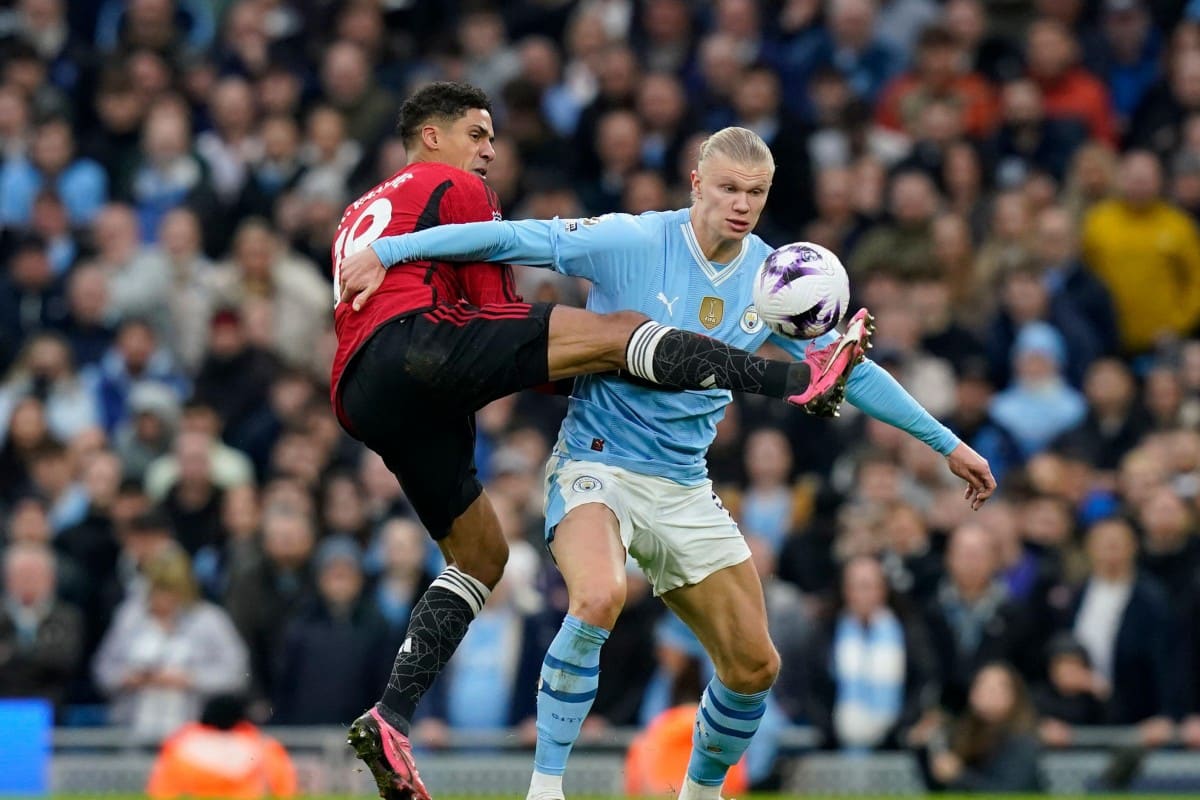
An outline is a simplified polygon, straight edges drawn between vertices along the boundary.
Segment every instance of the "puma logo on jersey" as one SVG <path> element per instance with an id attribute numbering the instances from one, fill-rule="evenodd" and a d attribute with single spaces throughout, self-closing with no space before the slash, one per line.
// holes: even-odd
<path id="1" fill-rule="evenodd" d="M 656 298 L 666 306 L 669 316 L 673 316 L 673 304 L 680 298 L 677 296 L 669 301 L 664 292 L 659 292 Z"/>
<path id="2" fill-rule="evenodd" d="M 399 649 L 399 653 L 408 654 L 413 654 L 413 641 L 411 636 L 405 639 L 403 643 Z"/>

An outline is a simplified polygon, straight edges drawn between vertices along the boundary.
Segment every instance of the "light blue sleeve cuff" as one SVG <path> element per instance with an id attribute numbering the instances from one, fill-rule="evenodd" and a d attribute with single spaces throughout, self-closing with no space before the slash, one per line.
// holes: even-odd
<path id="1" fill-rule="evenodd" d="M 923 442 L 942 455 L 949 455 L 960 443 L 960 439 L 951 431 L 932 416 L 884 369 L 868 359 L 854 368 L 847 386 L 847 399 L 855 406 L 872 417 L 901 429 Z"/>

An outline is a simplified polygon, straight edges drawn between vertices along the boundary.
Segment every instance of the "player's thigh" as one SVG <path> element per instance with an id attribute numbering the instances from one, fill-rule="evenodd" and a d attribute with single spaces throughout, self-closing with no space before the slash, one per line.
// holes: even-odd
<path id="1" fill-rule="evenodd" d="M 725 684 L 735 691 L 751 693 L 768 689 L 778 673 L 779 659 L 769 634 L 765 604 L 760 580 L 751 560 L 721 569 L 697 583 L 672 590 L 663 595 L 664 602 L 690 627 L 713 660 L 717 673 Z"/>
<path id="2" fill-rule="evenodd" d="M 621 539 L 619 522 L 613 510 L 601 502 L 591 502 L 572 508 L 556 526 L 551 551 L 567 586 L 569 597 L 569 613 L 587 623 L 611 630 L 624 605 L 626 593 L 625 547 Z"/>
<path id="3" fill-rule="evenodd" d="M 364 358 L 349 372 L 342 388 L 342 405 L 357 437 L 380 456 L 403 488 L 408 500 L 433 539 L 441 540 L 450 534 L 452 525 L 480 496 L 482 487 L 477 478 L 474 462 L 474 417 L 461 413 L 448 413 L 419 393 L 411 390 L 396 392 L 387 362 L 373 357 Z"/>
<path id="4" fill-rule="evenodd" d="M 550 317 L 550 333 L 548 357 L 548 365 L 551 381 L 586 374 L 624 369 L 626 347 L 634 330 L 649 318 L 636 312 L 626 311 L 602 315 L 581 309 L 556 305 Z"/>
<path id="5" fill-rule="evenodd" d="M 629 508 L 628 472 L 597 462 L 577 461 L 561 457 L 552 457 L 547 464 L 545 476 L 545 518 L 547 543 L 568 586 L 573 614 L 592 624 L 611 628 L 624 603 L 625 589 L 625 556 L 633 529 Z"/>
<path id="6" fill-rule="evenodd" d="M 550 304 L 504 303 L 476 307 L 465 304 L 438 307 L 415 318 L 413 338 L 403 363 L 405 379 L 444 407 L 472 413 L 498 398 L 549 382 L 548 358 L 550 335 L 550 319 L 554 306 Z"/>

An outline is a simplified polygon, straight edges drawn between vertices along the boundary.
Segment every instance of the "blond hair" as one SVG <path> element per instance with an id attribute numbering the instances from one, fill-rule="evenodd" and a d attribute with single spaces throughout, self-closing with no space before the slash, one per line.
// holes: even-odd
<path id="1" fill-rule="evenodd" d="M 726 127 L 707 137 L 700 145 L 696 169 L 697 173 L 702 173 L 704 165 L 710 156 L 719 155 L 726 157 L 736 164 L 746 166 L 768 165 L 773 173 L 776 167 L 773 156 L 765 141 L 756 133 L 748 129 L 740 127 Z M 690 197 L 693 203 L 699 199 L 697 192 L 693 190 Z"/>
<path id="2" fill-rule="evenodd" d="M 718 131 L 707 138 L 701 144 L 697 166 L 697 170 L 701 169 L 710 155 L 723 155 L 739 165 L 751 165 L 768 164 L 774 171 L 775 165 L 772 153 L 763 139 L 753 131 L 740 127 L 728 127 Z"/>

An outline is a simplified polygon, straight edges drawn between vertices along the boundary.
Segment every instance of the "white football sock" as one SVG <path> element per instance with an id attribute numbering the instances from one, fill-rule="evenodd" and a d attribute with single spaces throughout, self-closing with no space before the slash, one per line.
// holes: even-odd
<path id="1" fill-rule="evenodd" d="M 526 800 L 563 800 L 562 775 L 547 775 L 534 771 L 532 776 Z"/>
<path id="2" fill-rule="evenodd" d="M 721 785 L 713 786 L 703 785 L 696 782 L 690 777 L 685 777 L 684 783 L 679 795 L 679 800 L 720 800 Z"/>

